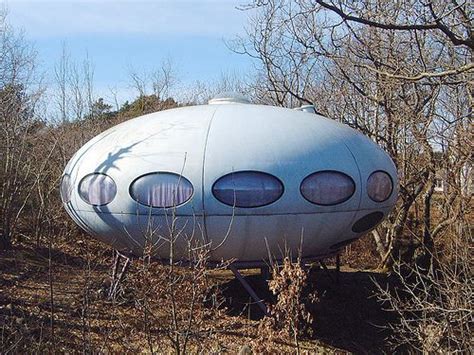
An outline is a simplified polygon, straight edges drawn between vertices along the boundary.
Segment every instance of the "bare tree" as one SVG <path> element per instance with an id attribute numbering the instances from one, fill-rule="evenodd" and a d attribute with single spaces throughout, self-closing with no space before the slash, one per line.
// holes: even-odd
<path id="1" fill-rule="evenodd" d="M 469 78 L 472 71 L 471 55 L 472 35 L 470 31 L 471 25 L 467 3 L 433 1 L 426 3 L 414 0 L 409 2 L 388 4 L 384 1 L 371 1 L 356 3 L 337 1 L 299 1 L 256 1 L 249 6 L 257 10 L 250 24 L 246 38 L 238 38 L 234 44 L 235 51 L 250 55 L 261 63 L 257 88 L 263 99 L 282 106 L 292 106 L 308 103 L 316 104 L 318 111 L 348 124 L 362 131 L 387 150 L 395 162 L 400 173 L 400 202 L 396 210 L 385 224 L 373 233 L 381 259 L 381 265 L 387 267 L 408 248 L 412 256 L 417 245 L 431 246 L 433 238 L 465 210 L 448 208 L 441 219 L 434 221 L 431 217 L 433 187 L 439 173 L 438 152 L 443 150 L 444 169 L 459 175 L 470 163 L 472 157 L 460 143 L 469 134 L 466 129 L 471 114 L 472 100 L 472 89 Z M 423 222 L 423 237 L 413 238 L 419 232 L 410 228 L 421 213 Z M 449 198 L 457 205 L 464 197 L 454 192 L 460 189 L 450 186 Z"/>
<path id="2" fill-rule="evenodd" d="M 444 249 L 446 254 L 441 258 L 437 255 L 432 255 L 438 266 L 436 269 L 426 270 L 422 266 L 403 263 L 394 265 L 394 272 L 396 276 L 395 286 L 389 287 L 384 287 L 377 283 L 379 291 L 377 296 L 386 309 L 396 314 L 397 321 L 390 325 L 393 332 L 391 341 L 399 350 L 415 349 L 420 352 L 427 353 L 468 353 L 472 347 L 472 326 L 474 319 L 474 311 L 472 304 L 473 285 L 472 280 L 472 264 L 471 260 L 473 237 L 470 231 L 466 230 L 464 234 L 450 240 L 451 245 Z"/>
<path id="3" fill-rule="evenodd" d="M 63 123 L 67 122 L 69 117 L 69 113 L 67 111 L 69 105 L 68 100 L 67 83 L 68 79 L 69 63 L 70 60 L 65 43 L 63 43 L 62 48 L 61 57 L 58 64 L 54 67 L 55 80 L 57 84 L 58 89 L 57 98 L 57 104 L 58 110 L 60 114 L 60 118 Z"/>
<path id="4" fill-rule="evenodd" d="M 217 316 L 221 312 L 218 308 L 220 304 L 210 288 L 208 263 L 211 250 L 211 246 L 200 233 L 200 228 L 196 226 L 196 233 L 189 234 L 184 231 L 186 223 L 196 223 L 196 221 L 183 222 L 183 217 L 177 216 L 175 206 L 165 210 L 168 228 L 158 228 L 157 221 L 163 223 L 163 219 L 150 213 L 148 217 L 148 223 L 143 235 L 144 248 L 143 254 L 135 265 L 137 269 L 136 273 L 132 275 L 131 280 L 135 291 L 134 302 L 142 314 L 142 324 L 149 353 L 155 353 L 159 347 L 168 341 L 175 353 L 179 354 L 188 352 L 191 348 L 202 352 L 203 346 L 199 342 L 199 338 L 211 336 L 215 330 L 215 326 L 210 326 L 204 321 L 212 316 Z M 159 250 L 161 255 L 166 254 L 166 259 L 156 261 L 156 254 Z M 219 269 L 225 269 L 229 263 L 222 263 Z M 207 302 L 210 297 L 215 302 Z M 159 335 L 164 335 L 163 340 Z"/>
<path id="5" fill-rule="evenodd" d="M 87 55 L 80 65 L 71 59 L 66 43 L 64 42 L 60 58 L 54 69 L 54 77 L 56 86 L 55 94 L 57 105 L 57 110 L 62 123 L 73 121 L 78 121 L 91 116 L 93 105 L 96 100 L 94 94 L 93 82 L 94 80 L 94 71 L 93 64 Z"/>
<path id="6" fill-rule="evenodd" d="M 151 84 L 153 91 L 154 95 L 158 97 L 160 100 L 164 100 L 170 97 L 173 89 L 176 84 L 178 79 L 177 76 L 176 69 L 171 59 L 167 58 L 168 59 L 163 60 L 160 67 L 154 70 L 150 75 L 151 80 Z"/>
<path id="7" fill-rule="evenodd" d="M 21 36 L 17 34 L 7 25 L 5 13 L 0 13 L 0 143 L 0 217 L 0 250 L 11 247 L 12 236 L 15 232 L 20 215 L 25 208 L 35 186 L 33 171 L 34 158 L 31 153 L 31 147 L 34 142 L 31 134 L 42 126 L 35 118 L 35 105 L 41 93 L 37 85 L 35 74 L 35 54 L 33 50 Z"/>
<path id="8" fill-rule="evenodd" d="M 265 98 L 278 105 L 291 106 L 309 102 L 315 104 L 319 112 L 346 123 L 368 135 L 390 154 L 398 168 L 400 181 L 400 198 L 395 210 L 384 223 L 372 233 L 380 256 L 380 266 L 392 271 L 400 283 L 395 291 L 381 291 L 380 296 L 401 319 L 395 330 L 399 342 L 408 342 L 411 347 L 426 351 L 466 351 L 470 343 L 469 328 L 472 323 L 472 298 L 461 296 L 472 291 L 468 280 L 472 237 L 467 216 L 472 215 L 472 109 L 473 103 L 472 74 L 474 70 L 472 59 L 473 42 L 471 9 L 468 2 L 448 1 L 422 1 L 414 0 L 401 2 L 371 1 L 353 2 L 341 0 L 289 1 L 254 1 L 249 6 L 256 10 L 246 38 L 237 39 L 233 48 L 257 59 L 260 63 L 258 87 Z M 440 191 L 436 185 L 440 180 L 444 184 Z"/>
<path id="9" fill-rule="evenodd" d="M 149 71 L 143 70 L 141 72 L 132 67 L 129 68 L 131 83 L 131 87 L 137 91 L 138 95 L 139 110 L 137 111 L 141 114 L 158 111 L 167 108 L 169 108 L 171 101 L 175 102 L 171 97 L 173 94 L 173 90 L 178 82 L 178 78 L 176 70 L 172 61 L 170 58 L 163 60 L 160 66 Z"/>

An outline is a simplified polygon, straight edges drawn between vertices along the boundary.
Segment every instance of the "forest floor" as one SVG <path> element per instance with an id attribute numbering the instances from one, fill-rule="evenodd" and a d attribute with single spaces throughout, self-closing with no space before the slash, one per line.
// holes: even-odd
<path id="1" fill-rule="evenodd" d="M 109 284 L 113 254 L 111 250 L 85 236 L 81 236 L 73 241 L 58 243 L 50 249 L 17 244 L 12 250 L 0 253 L 0 353 L 15 352 L 84 352 L 148 352 L 150 341 L 142 321 L 143 317 L 133 302 L 110 302 L 105 296 Z M 358 270 L 344 264 L 338 276 L 332 267 L 327 271 L 317 268 L 312 269 L 308 282 L 317 292 L 319 299 L 309 310 L 314 318 L 312 334 L 300 340 L 301 351 L 324 353 L 378 353 L 388 351 L 386 338 L 390 335 L 388 327 L 389 316 L 376 301 L 374 279 L 383 285 L 386 281 L 386 275 L 375 271 Z M 201 349 L 214 353 L 225 352 L 237 353 L 242 346 L 251 344 L 256 337 L 258 324 L 263 315 L 230 271 L 222 270 L 210 273 L 225 300 L 222 318 L 207 320 L 215 329 L 210 336 L 202 339 Z M 258 270 L 245 270 L 243 274 L 261 297 L 270 302 L 273 298 Z M 169 343 L 163 334 L 155 334 L 153 339 L 159 352 L 170 352 Z M 280 339 L 274 348 L 286 352 L 294 351 L 293 344 Z"/>

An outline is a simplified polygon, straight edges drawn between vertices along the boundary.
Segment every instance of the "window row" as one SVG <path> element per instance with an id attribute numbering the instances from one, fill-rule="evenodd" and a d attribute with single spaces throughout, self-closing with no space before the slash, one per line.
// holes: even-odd
<path id="1" fill-rule="evenodd" d="M 212 187 L 212 192 L 216 199 L 228 206 L 248 208 L 265 206 L 277 201 L 283 194 L 285 185 L 276 177 L 267 173 L 255 171 L 240 171 L 225 175 L 217 180 Z M 129 191 L 131 197 L 139 203 L 148 206 L 160 208 L 167 208 L 180 205 L 190 200 L 194 192 L 193 184 L 184 177 L 178 174 L 166 172 L 156 172 L 140 176 L 131 183 Z M 307 176 L 300 185 L 300 191 L 303 197 L 310 202 L 319 205 L 328 206 L 342 203 L 350 199 L 355 192 L 355 183 L 351 177 L 343 173 L 335 171 L 320 171 Z M 113 200 L 117 192 L 117 187 L 113 179 L 104 173 L 93 173 L 84 177 L 79 184 L 79 195 L 87 203 L 95 206 L 106 205 Z M 391 178 L 385 171 L 376 171 L 370 175 L 367 181 L 367 194 L 374 202 L 383 202 L 389 198 L 393 189 L 393 183 Z M 64 202 L 69 202 L 71 194 L 71 183 L 69 175 L 64 175 L 60 187 L 61 197 Z"/>

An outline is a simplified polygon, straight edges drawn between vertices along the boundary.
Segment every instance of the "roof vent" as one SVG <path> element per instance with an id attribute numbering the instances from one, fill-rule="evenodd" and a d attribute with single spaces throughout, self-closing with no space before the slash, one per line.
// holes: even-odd
<path id="1" fill-rule="evenodd" d="M 239 93 L 233 92 L 224 92 L 220 94 L 209 100 L 208 104 L 249 104 L 251 103 L 249 99 L 248 99 L 243 95 Z"/>
<path id="2" fill-rule="evenodd" d="M 303 105 L 294 109 L 296 110 L 311 113 L 316 114 L 317 112 L 314 105 Z"/>

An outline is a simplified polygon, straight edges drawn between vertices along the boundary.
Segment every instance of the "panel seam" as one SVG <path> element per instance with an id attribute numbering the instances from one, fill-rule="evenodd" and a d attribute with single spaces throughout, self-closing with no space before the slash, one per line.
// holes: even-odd
<path id="1" fill-rule="evenodd" d="M 207 230 L 206 214 L 205 201 L 205 168 L 207 148 L 208 144 L 211 127 L 216 113 L 219 107 L 216 107 L 213 112 L 210 120 L 208 126 L 205 139 L 204 146 L 202 163 L 201 191 L 202 206 L 203 216 L 203 226 L 204 238 L 207 244 L 209 244 L 209 240 Z"/>
<path id="2" fill-rule="evenodd" d="M 361 211 L 360 207 L 361 207 L 363 195 L 362 197 L 363 192 L 363 187 L 362 176 L 358 162 L 352 151 L 347 144 L 345 138 L 341 137 L 344 145 L 349 152 L 353 159 L 358 171 L 359 177 L 360 190 L 359 201 L 357 209 L 357 211 Z M 353 225 L 358 214 L 354 214 L 350 224 Z"/>

